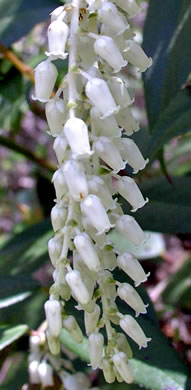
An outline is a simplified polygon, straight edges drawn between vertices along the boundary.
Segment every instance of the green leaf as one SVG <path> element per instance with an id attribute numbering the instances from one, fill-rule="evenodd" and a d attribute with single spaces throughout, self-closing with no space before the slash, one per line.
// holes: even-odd
<path id="1" fill-rule="evenodd" d="M 1 0 L 0 5 L 0 40 L 5 46 L 9 46 L 16 41 L 25 35 L 38 23 L 48 18 L 50 13 L 58 6 L 62 4 L 56 0 L 33 0 L 32 2 L 23 0 Z"/>
<path id="2" fill-rule="evenodd" d="M 21 389 L 23 384 L 27 383 L 28 379 L 28 357 L 26 353 L 25 354 L 21 353 L 15 353 L 8 357 L 9 361 L 9 365 L 8 370 L 6 374 L 6 376 L 1 384 L 1 390 L 16 390 Z"/>
<path id="3" fill-rule="evenodd" d="M 28 330 L 28 326 L 26 325 L 20 325 L 16 326 L 0 326 L 0 351 L 2 350 L 12 343 L 16 340 L 23 336 Z"/>
<path id="4" fill-rule="evenodd" d="M 0 309 L 13 305 L 24 300 L 30 296 L 31 296 L 32 292 L 39 287 L 39 284 L 34 280 L 30 278 L 23 276 L 20 275 L 12 277 L 6 276 L 1 276 L 0 279 Z"/>

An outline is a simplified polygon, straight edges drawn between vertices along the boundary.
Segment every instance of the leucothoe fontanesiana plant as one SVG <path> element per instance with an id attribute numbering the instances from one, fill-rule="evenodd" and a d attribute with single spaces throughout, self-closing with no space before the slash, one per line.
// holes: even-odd
<path id="1" fill-rule="evenodd" d="M 58 161 L 58 168 L 52 179 L 57 197 L 51 213 L 52 226 L 55 234 L 48 244 L 50 258 L 54 269 L 53 276 L 54 282 L 50 289 L 50 298 L 45 304 L 45 309 L 48 326 L 47 337 L 50 350 L 55 355 L 60 353 L 59 335 L 64 326 L 76 342 L 82 342 L 83 335 L 75 317 L 67 314 L 65 303 L 72 297 L 77 303 L 76 310 L 83 310 L 85 327 L 88 338 L 90 361 L 93 369 L 101 368 L 107 382 L 111 383 L 116 379 L 130 383 L 134 380 L 129 360 L 132 356 L 132 352 L 124 333 L 138 344 L 139 348 L 147 346 L 149 339 L 133 316 L 119 312 L 116 302 L 117 296 L 135 310 L 135 316 L 146 313 L 146 306 L 134 287 L 127 283 L 120 283 L 113 278 L 112 271 L 117 267 L 123 271 L 134 281 L 135 287 L 146 280 L 147 276 L 137 259 L 130 252 L 120 253 L 114 248 L 108 237 L 107 233 L 113 228 L 137 246 L 142 245 L 145 239 L 144 232 L 132 216 L 124 215 L 118 200 L 118 193 L 131 205 L 133 213 L 149 200 L 144 198 L 135 180 L 131 177 L 118 175 L 128 163 L 133 169 L 134 174 L 143 169 L 147 163 L 134 141 L 129 137 L 139 130 L 139 124 L 132 115 L 131 106 L 133 102 L 121 72 L 129 63 L 143 73 L 151 65 L 152 61 L 135 41 L 133 31 L 129 22 L 141 9 L 136 0 L 71 0 L 51 13 L 51 22 L 48 28 L 48 44 L 47 59 L 38 65 L 35 71 L 35 98 L 45 103 L 46 115 L 51 135 L 55 138 L 53 147 Z M 68 58 L 68 71 L 57 91 L 53 93 L 58 73 L 54 60 Z M 107 340 L 103 336 L 102 328 L 106 329 Z"/>

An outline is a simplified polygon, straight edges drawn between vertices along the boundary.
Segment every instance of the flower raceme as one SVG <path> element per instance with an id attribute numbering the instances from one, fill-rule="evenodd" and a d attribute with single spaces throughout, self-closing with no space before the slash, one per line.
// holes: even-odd
<path id="1" fill-rule="evenodd" d="M 66 313 L 64 302 L 73 297 L 77 304 L 77 309 L 84 312 L 85 329 L 88 337 L 89 351 L 92 368 L 101 368 L 108 383 L 114 382 L 115 378 L 129 383 L 133 382 L 133 374 L 129 360 L 133 356 L 125 334 L 117 331 L 112 324 L 118 325 L 121 329 L 141 347 L 146 347 L 149 340 L 136 320 L 128 314 L 124 315 L 119 312 L 116 302 L 117 296 L 135 311 L 136 316 L 146 313 L 146 306 L 132 284 L 115 282 L 111 272 L 117 267 L 124 272 L 135 282 L 135 287 L 146 280 L 147 276 L 137 259 L 130 252 L 119 253 L 110 241 L 107 233 L 114 228 L 136 246 L 141 246 L 145 239 L 144 232 L 132 216 L 124 215 L 118 200 L 118 193 L 131 205 L 133 213 L 148 202 L 143 196 L 135 180 L 130 177 L 121 177 L 119 173 L 128 163 L 135 173 L 143 169 L 147 163 L 134 141 L 128 137 L 139 130 L 139 125 L 133 116 L 130 107 L 134 101 L 129 93 L 121 71 L 129 63 L 142 73 L 151 65 L 152 61 L 134 40 L 134 34 L 128 20 L 142 10 L 135 0 L 70 0 L 62 7 L 57 8 L 51 15 L 51 23 L 48 29 L 48 44 L 47 59 L 35 68 L 35 98 L 46 103 L 46 114 L 50 132 L 54 139 L 54 148 L 58 162 L 58 168 L 52 179 L 55 187 L 56 199 L 51 214 L 52 225 L 55 235 L 48 243 L 50 259 L 55 270 L 53 274 L 54 283 L 50 289 L 50 299 L 44 304 L 48 326 L 47 337 L 50 350 L 55 355 L 59 353 L 59 336 L 63 326 L 79 344 L 83 339 L 81 330 L 75 318 Z M 54 60 L 68 58 L 68 71 L 57 91 L 53 94 L 58 73 Z M 99 330 L 105 326 L 107 340 Z M 69 259 L 69 251 L 73 253 L 73 257 Z"/>

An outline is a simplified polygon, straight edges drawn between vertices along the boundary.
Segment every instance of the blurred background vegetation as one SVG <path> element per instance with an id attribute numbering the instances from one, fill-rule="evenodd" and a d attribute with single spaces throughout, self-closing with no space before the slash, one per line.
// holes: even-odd
<path id="1" fill-rule="evenodd" d="M 144 194 L 150 198 L 149 205 L 136 213 L 136 219 L 148 233 L 149 239 L 145 246 L 137 253 L 135 248 L 131 248 L 144 263 L 144 270 L 152 272 L 146 286 L 140 288 L 140 292 L 150 303 L 148 315 L 139 320 L 147 335 L 153 338 L 147 349 L 140 352 L 133 344 L 134 357 L 132 362 L 135 373 L 135 385 L 105 385 L 100 374 L 96 373 L 91 378 L 92 384 L 98 385 L 103 389 L 124 389 L 137 390 L 141 388 L 153 390 L 191 390 L 189 374 L 191 366 L 191 5 L 190 0 L 150 0 L 142 2 L 144 11 L 136 19 L 136 38 L 143 46 L 147 54 L 153 58 L 153 65 L 146 73 L 143 80 L 138 72 L 130 68 L 124 74 L 131 92 L 135 99 L 134 114 L 141 124 L 142 130 L 133 136 L 145 156 L 150 158 L 150 164 L 136 177 Z M 39 389 L 39 387 L 28 385 L 27 362 L 29 347 L 29 335 L 38 330 L 44 319 L 43 304 L 48 296 L 48 289 L 51 283 L 52 269 L 48 259 L 47 248 L 48 239 L 53 236 L 49 217 L 54 197 L 54 190 L 51 183 L 51 177 L 56 167 L 56 160 L 52 148 L 53 141 L 48 132 L 43 105 L 32 100 L 34 75 L 33 70 L 38 63 L 44 59 L 47 42 L 46 34 L 49 13 L 64 2 L 60 0 L 0 0 L 0 310 L 0 386 L 2 390 Z M 62 338 L 63 345 L 76 354 L 75 367 L 83 371 L 89 370 L 85 362 L 88 356 L 63 333 Z M 110 236 L 116 247 L 129 249 L 129 244 L 113 231 Z M 67 63 L 57 62 L 59 72 L 58 85 L 67 70 Z M 60 384 L 56 382 L 54 389 L 59 389 Z M 124 171 L 131 176 L 129 167 Z M 129 211 L 125 203 L 124 210 Z"/>

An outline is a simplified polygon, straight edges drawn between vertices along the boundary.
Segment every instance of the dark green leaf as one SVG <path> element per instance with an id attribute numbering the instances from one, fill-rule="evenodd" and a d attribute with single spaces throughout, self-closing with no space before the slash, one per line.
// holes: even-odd
<path id="1" fill-rule="evenodd" d="M 1 276 L 0 279 L 0 309 L 13 305 L 24 300 L 29 297 L 32 293 L 39 285 L 36 281 L 30 278 L 23 276 L 20 275 L 12 277 L 6 276 Z"/>
<path id="2" fill-rule="evenodd" d="M 25 334 L 28 330 L 28 326 L 26 325 L 20 325 L 16 326 L 0 326 L 0 351 L 2 350 Z"/>

